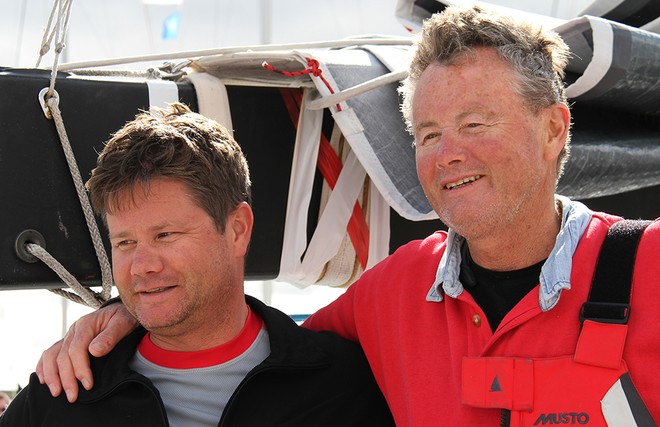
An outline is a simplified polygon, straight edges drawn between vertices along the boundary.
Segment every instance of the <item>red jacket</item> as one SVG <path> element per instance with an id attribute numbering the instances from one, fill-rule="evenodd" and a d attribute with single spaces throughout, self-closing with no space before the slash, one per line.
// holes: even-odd
<path id="1" fill-rule="evenodd" d="M 308 319 L 305 326 L 315 330 L 332 330 L 347 338 L 360 342 L 394 415 L 397 426 L 499 426 L 501 413 L 500 409 L 480 409 L 461 404 L 461 365 L 464 356 L 497 356 L 539 358 L 574 355 L 580 325 L 578 314 L 581 306 L 586 300 L 600 247 L 611 224 L 621 218 L 595 212 L 574 253 L 571 277 L 571 289 L 563 291 L 556 306 L 544 313 L 539 306 L 538 287 L 523 298 L 503 320 L 495 333 L 491 332 L 483 312 L 466 291 L 457 298 L 445 297 L 442 302 L 428 302 L 426 298 L 446 246 L 446 232 L 437 232 L 424 240 L 409 243 L 366 273 L 337 300 Z M 632 379 L 654 418 L 660 421 L 660 389 L 657 382 L 660 375 L 660 219 L 647 228 L 640 243 L 634 275 L 629 330 L 623 357 L 628 365 Z"/>

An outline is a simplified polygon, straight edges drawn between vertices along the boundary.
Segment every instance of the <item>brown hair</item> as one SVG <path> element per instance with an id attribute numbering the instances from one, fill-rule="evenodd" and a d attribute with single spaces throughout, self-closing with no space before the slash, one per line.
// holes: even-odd
<path id="1" fill-rule="evenodd" d="M 240 147 L 226 129 L 218 123 L 192 111 L 182 103 L 173 103 L 166 109 L 153 108 L 150 112 L 142 112 L 116 132 L 105 146 L 98 159 L 97 165 L 86 185 L 90 193 L 91 202 L 96 212 L 102 216 L 119 209 L 119 191 L 132 188 L 135 184 L 140 183 L 144 191 L 148 192 L 150 179 L 155 178 L 172 178 L 185 183 L 189 188 L 192 197 L 214 220 L 219 230 L 223 232 L 228 214 L 242 201 L 250 203 L 250 181 L 248 165 Z"/>

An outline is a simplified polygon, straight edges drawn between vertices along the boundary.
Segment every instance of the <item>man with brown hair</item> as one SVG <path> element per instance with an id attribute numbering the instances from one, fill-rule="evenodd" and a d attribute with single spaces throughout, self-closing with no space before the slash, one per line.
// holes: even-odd
<path id="1" fill-rule="evenodd" d="M 239 146 L 222 126 L 176 103 L 168 109 L 141 114 L 118 131 L 106 145 L 87 185 L 94 209 L 107 223 L 112 251 L 113 274 L 123 305 L 141 325 L 106 356 L 92 359 L 91 368 L 96 386 L 90 391 L 82 390 L 75 403 L 69 403 L 64 395 L 52 397 L 47 386 L 41 384 L 34 373 L 28 386 L 20 392 L 0 421 L 1 426 L 25 426 L 94 425 L 98 426 L 327 425 L 379 426 L 392 424 L 391 416 L 359 346 L 330 333 L 316 333 L 299 327 L 288 316 L 244 294 L 244 262 L 253 225 L 248 165 Z"/>

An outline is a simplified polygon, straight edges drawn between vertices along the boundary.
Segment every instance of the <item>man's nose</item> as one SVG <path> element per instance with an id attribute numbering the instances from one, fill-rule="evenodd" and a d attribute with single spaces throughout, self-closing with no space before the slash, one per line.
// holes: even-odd
<path id="1" fill-rule="evenodd" d="M 135 276 L 142 276 L 162 270 L 163 265 L 161 256 L 158 250 L 151 245 L 140 243 L 138 243 L 135 248 L 132 255 L 133 255 L 131 265 L 131 274 Z"/>
<path id="2" fill-rule="evenodd" d="M 435 155 L 436 165 L 439 167 L 447 167 L 465 161 L 467 156 L 464 144 L 460 137 L 454 132 L 443 132 L 443 133 L 439 140 L 435 145 Z"/>

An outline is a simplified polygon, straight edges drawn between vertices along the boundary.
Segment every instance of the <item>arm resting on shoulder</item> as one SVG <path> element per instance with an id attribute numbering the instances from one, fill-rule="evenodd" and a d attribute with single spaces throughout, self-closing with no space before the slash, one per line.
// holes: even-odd
<path id="1" fill-rule="evenodd" d="M 343 337 L 352 341 L 358 342 L 359 340 L 355 323 L 355 314 L 354 310 L 356 283 L 343 294 L 327 306 L 319 310 L 308 318 L 301 326 L 314 331 L 331 331 Z"/>
<path id="2" fill-rule="evenodd" d="M 105 306 L 94 312 L 86 315 L 77 320 L 69 329 L 65 337 L 43 352 L 36 368 L 36 373 L 41 383 L 48 386 L 52 395 L 56 397 L 64 390 L 70 403 L 77 399 L 79 387 L 77 380 L 88 390 L 93 387 L 93 376 L 90 368 L 89 353 L 97 357 L 108 354 L 122 338 L 126 336 L 138 326 L 138 322 L 121 303 L 114 303 Z"/>

